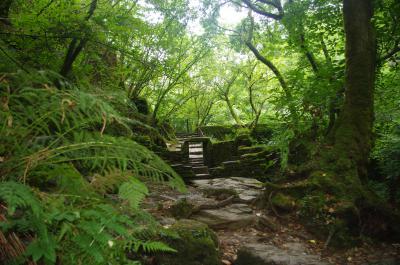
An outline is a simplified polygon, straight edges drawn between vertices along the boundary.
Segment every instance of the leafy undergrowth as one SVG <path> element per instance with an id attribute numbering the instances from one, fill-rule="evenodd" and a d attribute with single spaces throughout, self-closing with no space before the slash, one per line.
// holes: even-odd
<path id="1" fill-rule="evenodd" d="M 165 182 L 176 189 L 185 190 L 184 184 L 178 175 L 156 155 L 135 141 L 135 133 L 131 128 L 141 122 L 130 118 L 129 113 L 137 111 L 122 94 L 114 93 L 100 94 L 94 89 L 78 89 L 71 86 L 58 89 L 51 85 L 51 74 L 42 71 L 34 74 L 15 74 L 2 79 L 0 94 L 2 101 L 0 112 L 0 138 L 2 142 L 0 149 L 0 227 L 0 264 L 106 264 L 139 264 L 143 254 L 161 251 L 166 252 L 175 251 L 159 240 L 161 235 L 169 232 L 163 230 L 151 216 L 140 209 L 140 203 L 149 191 L 144 181 Z"/>

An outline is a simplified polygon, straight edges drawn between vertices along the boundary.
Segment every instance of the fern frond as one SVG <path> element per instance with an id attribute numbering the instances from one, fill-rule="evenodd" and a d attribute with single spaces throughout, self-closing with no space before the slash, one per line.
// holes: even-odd
<path id="1" fill-rule="evenodd" d="M 102 174 L 95 174 L 93 177 L 91 183 L 90 181 L 90 186 L 97 192 L 103 195 L 104 195 L 108 193 L 116 193 L 116 192 L 121 184 L 128 181 L 133 176 L 132 172 L 128 171 L 122 171 L 118 169 L 111 169 Z"/>
<path id="2" fill-rule="evenodd" d="M 125 247 L 126 250 L 137 252 L 135 253 L 143 252 L 149 254 L 153 254 L 159 252 L 176 253 L 177 251 L 164 243 L 159 241 L 143 241 L 139 240 L 135 240 L 127 243 Z"/>
<path id="3" fill-rule="evenodd" d="M 0 182 L 0 199 L 6 203 L 8 210 L 8 215 L 13 215 L 16 209 L 20 208 L 23 209 L 30 209 L 34 215 L 38 218 L 42 217 L 43 212 L 40 203 L 28 187 L 19 183 L 10 181 L 11 182 Z"/>
<path id="4" fill-rule="evenodd" d="M 119 188 L 119 197 L 123 199 L 128 201 L 129 205 L 134 209 L 138 209 L 139 205 L 146 195 L 148 195 L 148 190 L 145 184 L 135 178 L 131 178 L 131 180 L 122 184 Z"/>

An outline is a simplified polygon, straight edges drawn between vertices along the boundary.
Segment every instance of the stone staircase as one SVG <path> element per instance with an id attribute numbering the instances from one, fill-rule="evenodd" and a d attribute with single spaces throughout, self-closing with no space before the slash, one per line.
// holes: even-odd
<path id="1" fill-rule="evenodd" d="M 224 142 L 212 144 L 210 153 L 209 138 L 200 135 L 196 133 L 177 133 L 177 143 L 169 145 L 169 150 L 165 156 L 162 156 L 183 179 L 189 183 L 195 180 L 220 178 L 231 177 L 242 177 L 263 179 L 267 174 L 273 172 L 278 161 L 278 156 L 272 152 L 266 150 L 260 146 L 241 145 L 237 147 L 235 142 Z M 227 151 L 230 155 L 225 155 Z"/>
<path id="2" fill-rule="evenodd" d="M 195 140 L 192 141 L 190 140 L 202 137 L 196 133 L 178 133 L 176 134 L 178 142 L 173 148 L 174 151 L 169 153 L 176 153 L 180 159 L 176 159 L 164 158 L 178 174 L 182 176 L 185 181 L 190 182 L 194 180 L 205 179 L 211 178 L 209 171 L 208 166 L 205 165 L 204 156 L 203 143 Z M 188 154 L 182 151 L 182 149 L 185 142 L 188 143 Z M 170 154 L 169 157 L 173 156 L 177 158 L 175 155 Z"/>

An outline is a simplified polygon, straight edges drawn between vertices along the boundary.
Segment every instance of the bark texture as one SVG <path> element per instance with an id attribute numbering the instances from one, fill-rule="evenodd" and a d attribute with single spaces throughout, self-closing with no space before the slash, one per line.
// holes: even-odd
<path id="1" fill-rule="evenodd" d="M 371 20 L 373 14 L 372 1 L 368 0 L 344 0 L 344 24 L 346 40 L 346 65 L 345 88 L 345 102 L 331 135 L 335 149 L 344 155 L 343 159 L 348 159 L 354 162 L 359 176 L 362 177 L 366 175 L 366 167 L 371 147 L 372 129 L 374 112 L 373 108 L 374 102 L 373 98 L 375 77 L 376 59 L 376 52 L 375 37 L 373 31 Z"/>

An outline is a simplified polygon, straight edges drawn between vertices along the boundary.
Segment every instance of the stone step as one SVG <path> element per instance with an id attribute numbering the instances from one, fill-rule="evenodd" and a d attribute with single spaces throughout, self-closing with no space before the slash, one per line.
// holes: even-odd
<path id="1" fill-rule="evenodd" d="M 204 163 L 204 161 L 201 157 L 201 159 L 189 159 L 189 163 L 191 164 L 196 163 Z"/>
<path id="2" fill-rule="evenodd" d="M 208 225 L 210 228 L 218 230 L 220 229 L 224 230 L 234 230 L 243 228 L 251 226 L 255 222 L 256 218 L 252 211 L 251 207 L 245 204 L 232 204 L 222 208 L 214 209 L 210 209 L 202 210 L 198 212 L 191 216 L 192 219 L 202 222 Z M 258 263 L 248 263 L 245 265 L 258 265 Z M 273 264 L 281 264 L 279 263 L 270 263 Z"/>
<path id="3" fill-rule="evenodd" d="M 300 264 L 315 265 L 328 265 L 329 263 L 322 260 L 321 255 L 307 253 L 308 246 L 303 243 L 297 242 L 290 242 L 280 245 L 279 247 L 271 244 L 260 242 L 245 243 L 238 251 L 237 260 L 235 261 L 235 265 L 246 265 L 248 264 L 261 265 L 278 264 L 287 265 L 291 264 L 296 265 Z M 212 227 L 211 225 L 208 226 Z"/>
<path id="4" fill-rule="evenodd" d="M 204 179 L 208 179 L 212 178 L 210 174 L 195 174 L 194 177 L 190 178 L 194 180 Z"/>
<path id="5" fill-rule="evenodd" d="M 199 167 L 204 166 L 204 163 L 199 163 L 201 162 L 197 163 L 191 163 L 191 167 Z"/>
<path id="6" fill-rule="evenodd" d="M 192 155 L 203 155 L 203 151 L 201 150 L 202 151 L 197 151 L 189 150 L 189 156 Z"/>
<path id="7" fill-rule="evenodd" d="M 189 143 L 189 148 L 203 148 L 203 144 L 201 143 Z"/>
<path id="8" fill-rule="evenodd" d="M 180 167 L 173 169 L 177 172 L 186 172 L 193 171 L 192 168 L 192 166 L 184 167 L 183 166 L 181 167 Z"/>
<path id="9" fill-rule="evenodd" d="M 234 166 L 238 166 L 240 164 L 240 160 L 234 160 L 232 161 L 228 161 L 222 162 L 222 165 L 228 167 Z"/>
<path id="10" fill-rule="evenodd" d="M 252 146 L 250 147 L 242 147 L 238 149 L 238 154 L 241 155 L 253 153 L 258 153 L 262 151 L 264 151 L 264 147 L 256 146 Z"/>
<path id="11" fill-rule="evenodd" d="M 201 146 L 189 146 L 189 150 L 199 151 L 204 149 L 203 148 L 202 146 Z"/>
<path id="12" fill-rule="evenodd" d="M 189 155 L 189 159 L 203 159 L 203 155 Z"/>
<path id="13" fill-rule="evenodd" d="M 206 166 L 196 166 L 192 167 L 193 172 L 197 175 L 198 174 L 209 174 L 208 167 Z"/>

